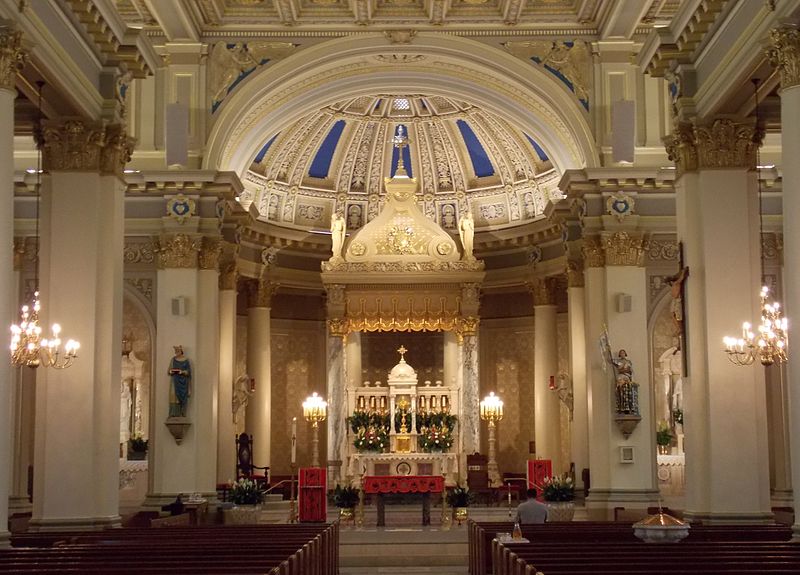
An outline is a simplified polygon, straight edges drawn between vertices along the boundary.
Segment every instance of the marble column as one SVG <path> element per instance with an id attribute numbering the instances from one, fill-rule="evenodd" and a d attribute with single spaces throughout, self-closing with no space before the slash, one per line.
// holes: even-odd
<path id="1" fill-rule="evenodd" d="M 253 436 L 253 462 L 260 466 L 269 466 L 271 453 L 271 346 L 270 342 L 271 334 L 270 320 L 271 316 L 271 300 L 277 285 L 262 278 L 251 292 L 251 299 L 248 311 L 247 329 L 248 333 L 247 344 L 247 369 L 249 376 L 255 379 L 255 392 L 251 397 L 246 409 L 245 431 Z"/>
<path id="2" fill-rule="evenodd" d="M 217 483 L 224 483 L 236 478 L 235 431 L 232 408 L 233 386 L 237 377 L 236 368 L 237 279 L 238 275 L 234 257 L 226 260 L 221 266 L 219 281 L 220 321 L 219 364 L 219 385 L 218 402 L 219 416 L 217 452 Z"/>
<path id="3" fill-rule="evenodd" d="M 40 210 L 40 289 L 42 312 L 39 319 L 46 332 L 57 321 L 63 328 L 62 339 L 73 338 L 81 343 L 79 356 L 71 367 L 62 370 L 40 367 L 37 376 L 33 513 L 29 528 L 36 530 L 89 529 L 119 525 L 119 433 L 122 320 L 124 209 L 125 184 L 121 174 L 133 147 L 120 124 L 92 124 L 72 119 L 63 123 L 45 125 L 43 132 L 43 169 L 50 174 L 43 179 Z"/>
<path id="4" fill-rule="evenodd" d="M 462 454 L 469 454 L 480 451 L 480 423 L 479 410 L 480 398 L 478 360 L 478 337 L 476 333 L 464 334 L 461 346 L 461 414 L 459 425 L 461 430 Z"/>
<path id="5" fill-rule="evenodd" d="M 329 485 L 335 485 L 343 480 L 346 467 L 343 463 L 346 457 L 346 427 L 347 407 L 346 402 L 347 360 L 345 349 L 344 337 L 329 334 L 326 341 L 327 390 L 320 390 L 320 394 L 327 394 L 326 399 L 328 403 L 327 420 L 327 456 L 321 454 L 320 464 L 327 466 Z"/>
<path id="6" fill-rule="evenodd" d="M 771 33 L 771 46 L 768 52 L 771 63 L 780 71 L 781 85 L 780 91 L 781 105 L 781 131 L 783 191 L 794 192 L 800 188 L 800 166 L 795 160 L 800 152 L 800 34 L 796 26 L 787 25 L 774 29 Z M 784 250 L 783 254 L 785 299 L 784 310 L 789 320 L 789 330 L 795 328 L 800 314 L 800 224 L 794 214 L 800 213 L 800 200 L 797 193 L 782 193 L 782 201 Z M 786 370 L 789 405 L 790 433 L 793 438 L 800 438 L 800 354 L 790 346 L 789 359 Z M 800 440 L 791 443 L 791 465 L 792 485 L 800 485 Z M 800 513 L 795 512 L 794 539 L 800 539 Z M 800 509 L 800 489 L 793 491 L 794 510 Z"/>
<path id="7" fill-rule="evenodd" d="M 571 260 L 567 271 L 568 283 L 569 360 L 573 402 L 571 437 L 571 446 L 572 460 L 575 464 L 576 486 L 579 490 L 583 487 L 582 470 L 589 467 L 589 447 L 586 360 L 585 298 L 584 279 L 582 264 Z"/>
<path id="8" fill-rule="evenodd" d="M 686 461 L 686 518 L 708 522 L 764 522 L 772 519 L 770 505 L 764 371 L 762 366 L 739 367 L 730 362 L 722 349 L 722 336 L 738 334 L 744 321 L 757 323 L 760 316 L 760 262 L 759 207 L 755 174 L 756 146 L 760 144 L 761 136 L 752 126 L 721 119 L 704 124 L 678 124 L 666 148 L 677 164 L 676 207 L 679 240 L 683 242 L 685 262 L 690 274 L 685 285 L 685 310 L 689 377 L 684 382 L 684 418 Z M 784 213 L 791 213 L 791 207 L 784 205 Z M 728 154 L 718 154 L 720 149 L 730 150 Z"/>
<path id="9" fill-rule="evenodd" d="M 18 320 L 16 306 L 17 301 L 16 284 L 12 281 L 13 269 L 12 252 L 14 225 L 14 160 L 13 156 L 15 83 L 17 70 L 22 67 L 25 55 L 21 45 L 21 32 L 9 27 L 0 32 L 0 181 L 5 188 L 0 206 L 0 245 L 5 246 L 0 252 L 0 269 L 4 279 L 0 283 L 0 323 L 5 327 Z M 0 364 L 0 426 L 0 437 L 9 438 L 12 434 L 11 392 L 13 377 L 13 368 L 5 361 Z M 9 492 L 9 473 L 0 473 L 0 546 L 4 546 L 10 537 L 7 527 Z M 0 469 L 10 470 L 12 462 L 9 441 L 0 441 Z"/>
<path id="10" fill-rule="evenodd" d="M 167 231 L 158 239 L 157 316 L 158 327 L 151 398 L 153 421 L 151 426 L 150 487 L 145 504 L 147 508 L 159 507 L 173 501 L 179 493 L 199 493 L 212 501 L 216 500 L 217 397 L 219 374 L 219 305 L 217 271 L 220 246 L 219 238 L 175 233 L 176 228 L 182 231 L 196 230 L 199 222 L 193 218 L 183 224 L 167 223 Z M 169 373 L 175 346 L 181 346 L 191 368 L 190 394 L 185 418 L 170 416 L 171 379 Z"/>
<path id="11" fill-rule="evenodd" d="M 11 422 L 13 429 L 11 445 L 13 468 L 11 474 L 9 501 L 9 515 L 29 513 L 32 509 L 28 488 L 29 476 L 33 463 L 36 375 L 37 370 L 26 368 L 14 370 L 12 385 L 12 399 L 11 404 L 13 411 Z M 24 238 L 17 238 L 14 244 L 14 276 L 13 285 L 18 294 L 24 294 L 21 280 L 24 259 L 26 255 Z M 35 253 L 34 244 L 30 244 L 27 255 Z M 22 297 L 17 299 L 17 308 L 21 305 Z"/>
<path id="12" fill-rule="evenodd" d="M 534 434 L 537 458 L 551 460 L 553 474 L 560 474 L 565 471 L 561 453 L 561 438 L 560 405 L 556 389 L 558 365 L 557 348 L 557 331 L 555 295 L 555 278 L 536 279 L 531 287 L 534 301 L 534 372 L 533 376 L 534 398 Z"/>

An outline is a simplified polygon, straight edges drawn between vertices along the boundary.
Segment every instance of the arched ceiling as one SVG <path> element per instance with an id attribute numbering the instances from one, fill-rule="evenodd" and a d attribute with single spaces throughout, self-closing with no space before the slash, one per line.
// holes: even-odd
<path id="1" fill-rule="evenodd" d="M 548 200 L 561 197 L 556 187 L 558 176 L 545 150 L 533 139 L 495 114 L 470 103 L 434 94 L 383 94 L 345 99 L 305 115 L 278 134 L 266 134 L 245 178 L 246 193 L 242 199 L 246 208 L 253 202 L 262 221 L 304 229 L 326 229 L 333 211 L 345 214 L 349 230 L 357 229 L 380 213 L 384 196 L 383 180 L 395 174 L 399 152 L 391 143 L 401 130 L 408 137 L 408 145 L 404 149 L 404 164 L 410 175 L 419 181 L 418 198 L 426 215 L 446 229 L 456 230 L 458 215 L 471 210 L 478 229 L 495 229 L 527 223 L 541 216 Z"/>

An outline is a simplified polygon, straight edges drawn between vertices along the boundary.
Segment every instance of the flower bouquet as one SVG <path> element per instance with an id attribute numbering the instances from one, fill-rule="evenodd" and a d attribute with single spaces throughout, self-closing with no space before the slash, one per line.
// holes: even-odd
<path id="1" fill-rule="evenodd" d="M 418 439 L 420 449 L 425 452 L 444 451 L 450 449 L 454 442 L 452 431 L 448 427 L 444 426 L 431 425 L 422 429 L 421 434 Z"/>
<path id="2" fill-rule="evenodd" d="M 544 500 L 550 502 L 560 502 L 573 501 L 575 497 L 575 490 L 572 478 L 566 475 L 560 476 L 546 477 L 543 482 L 541 489 Z"/>
<path id="3" fill-rule="evenodd" d="M 245 478 L 241 478 L 230 485 L 229 495 L 230 501 L 237 505 L 257 505 L 263 502 L 264 498 L 264 493 L 259 487 L 257 483 L 253 480 Z"/>
<path id="4" fill-rule="evenodd" d="M 360 452 L 370 451 L 382 453 L 389 444 L 388 434 L 385 428 L 372 425 L 368 427 L 361 427 L 356 435 L 353 444 L 356 449 Z"/>

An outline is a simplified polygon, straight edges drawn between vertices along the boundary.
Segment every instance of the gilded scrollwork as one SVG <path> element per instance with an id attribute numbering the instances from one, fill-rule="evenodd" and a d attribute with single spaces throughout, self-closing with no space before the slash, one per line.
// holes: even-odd
<path id="1" fill-rule="evenodd" d="M 158 269 L 179 268 L 196 268 L 198 265 L 198 254 L 201 248 L 201 243 L 200 238 L 191 237 L 186 234 L 176 234 L 173 236 L 162 236 L 156 240 L 155 252 L 158 254 Z"/>
<path id="2" fill-rule="evenodd" d="M 201 246 L 199 253 L 199 268 L 203 270 L 218 270 L 222 251 L 222 240 L 218 237 L 202 237 Z"/>
<path id="3" fill-rule="evenodd" d="M 772 66 L 779 70 L 781 77 L 781 88 L 787 88 L 800 85 L 800 32 L 796 26 L 790 25 L 784 25 L 771 30 L 770 35 L 771 44 L 767 49 L 767 55 Z"/>
<path id="4" fill-rule="evenodd" d="M 125 282 L 142 295 L 148 302 L 153 303 L 153 287 L 154 282 L 151 278 L 137 277 L 126 277 Z"/>
<path id="5" fill-rule="evenodd" d="M 582 262 L 579 260 L 571 259 L 567 261 L 566 271 L 568 287 L 584 287 L 585 282 Z"/>
<path id="6" fill-rule="evenodd" d="M 149 240 L 126 240 L 123 252 L 123 260 L 125 264 L 151 264 L 155 262 L 156 246 L 153 241 Z"/>
<path id="7" fill-rule="evenodd" d="M 639 234 L 631 235 L 624 231 L 620 231 L 607 235 L 603 239 L 603 246 L 605 253 L 605 261 L 607 266 L 643 266 L 646 247 L 646 241 L 644 236 Z"/>
<path id="8" fill-rule="evenodd" d="M 605 253 L 599 238 L 595 236 L 590 237 L 584 237 L 581 249 L 586 267 L 588 268 L 605 266 Z"/>
<path id="9" fill-rule="evenodd" d="M 533 297 L 534 306 L 549 306 L 556 305 L 557 289 L 557 278 L 553 277 L 548 277 L 544 278 L 537 278 L 532 282 L 527 285 Z"/>
<path id="10" fill-rule="evenodd" d="M 669 157 L 676 165 L 680 173 L 706 168 L 730 168 L 751 167 L 755 165 L 755 154 L 764 136 L 763 127 L 750 124 L 736 123 L 729 119 L 725 118 L 715 120 L 707 125 L 695 125 L 685 122 L 677 122 L 672 135 L 665 138 L 665 146 Z"/>
<path id="11" fill-rule="evenodd" d="M 94 126 L 79 120 L 68 120 L 60 124 L 51 124 L 44 127 L 41 133 L 41 143 L 44 169 L 50 171 L 96 171 L 102 173 L 121 175 L 124 167 L 130 159 L 134 141 L 128 137 L 124 127 L 120 124 L 98 125 Z"/>
<path id="12" fill-rule="evenodd" d="M 647 245 L 647 256 L 649 260 L 672 261 L 677 261 L 679 253 L 679 245 L 677 241 L 673 240 L 660 240 L 651 238 Z"/>

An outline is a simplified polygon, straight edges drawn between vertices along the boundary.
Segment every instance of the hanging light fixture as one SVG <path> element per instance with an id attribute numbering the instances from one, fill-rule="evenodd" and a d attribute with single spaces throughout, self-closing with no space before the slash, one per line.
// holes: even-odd
<path id="1" fill-rule="evenodd" d="M 67 340 L 62 354 L 61 346 L 62 342 L 60 337 L 61 327 L 56 323 L 51 326 L 52 338 L 42 338 L 42 329 L 39 323 L 39 314 L 41 307 L 39 296 L 39 212 L 41 178 L 42 102 L 42 89 L 45 83 L 40 81 L 37 85 L 39 89 L 38 98 L 38 116 L 34 134 L 37 146 L 37 163 L 35 188 L 36 198 L 35 210 L 36 228 L 35 288 L 32 305 L 22 305 L 19 323 L 11 325 L 12 336 L 10 346 L 11 362 L 14 367 L 26 366 L 32 368 L 41 366 L 62 369 L 70 367 L 76 358 L 80 344 L 75 340 Z"/>
<path id="2" fill-rule="evenodd" d="M 737 338 L 727 336 L 723 338 L 726 352 L 730 361 L 739 366 L 752 365 L 757 359 L 763 366 L 769 366 L 776 362 L 783 363 L 788 360 L 788 330 L 787 319 L 782 316 L 781 307 L 777 301 L 769 302 L 769 290 L 768 286 L 763 286 L 760 293 L 761 311 L 760 323 L 756 331 L 752 330 L 752 325 L 748 322 L 743 322 L 741 337 Z M 760 174 L 760 144 L 756 149 L 756 170 L 758 178 L 759 218 L 759 249 L 761 252 L 761 239 L 763 231 L 763 207 L 762 190 Z M 755 96 L 756 130 L 759 125 L 758 80 L 753 78 Z M 760 259 L 761 263 L 761 277 L 763 278 L 764 257 L 762 252 Z"/>

